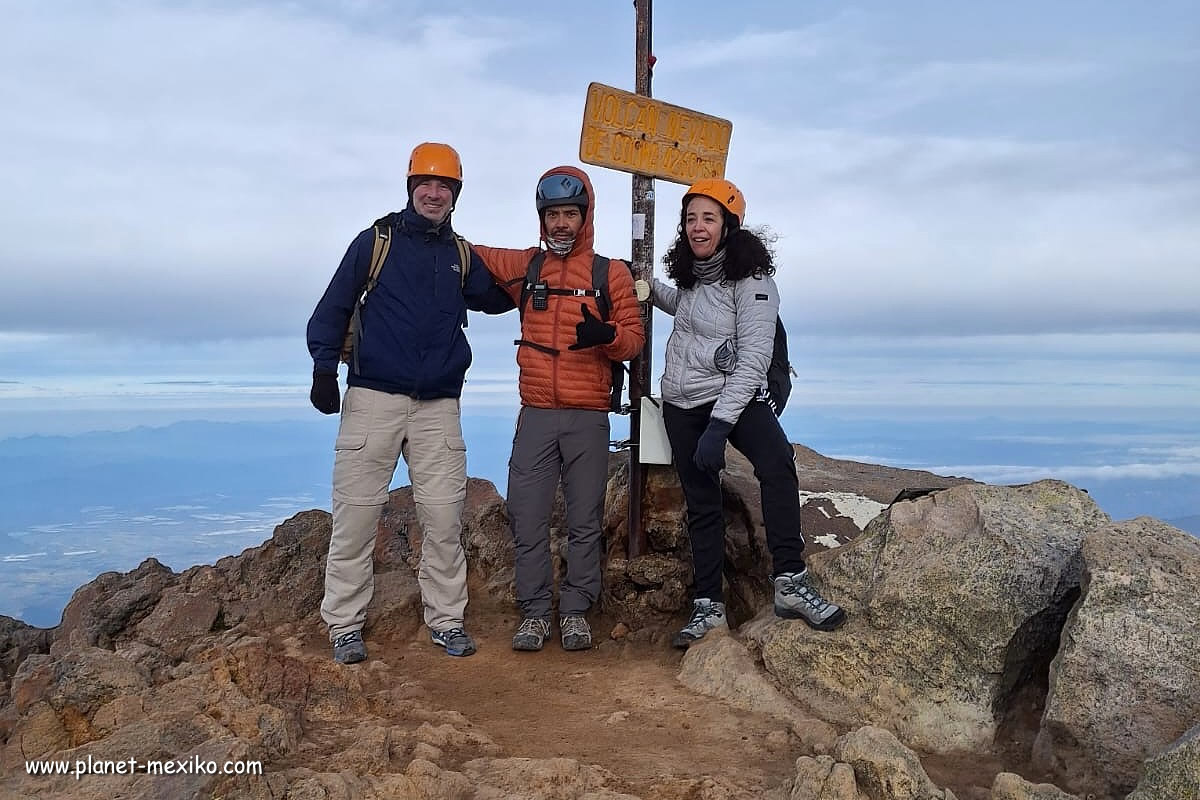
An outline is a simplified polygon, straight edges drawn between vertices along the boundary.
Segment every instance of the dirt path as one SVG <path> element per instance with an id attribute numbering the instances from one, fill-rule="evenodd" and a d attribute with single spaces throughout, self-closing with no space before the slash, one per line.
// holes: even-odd
<path id="1" fill-rule="evenodd" d="M 609 639 L 607 626 L 595 625 L 596 647 L 586 652 L 565 652 L 554 637 L 540 653 L 512 652 L 509 640 L 520 619 L 491 609 L 476 609 L 474 599 L 471 629 L 480 649 L 470 658 L 451 658 L 430 644 L 422 631 L 415 640 L 394 642 L 403 655 L 404 669 L 415 676 L 437 707 L 460 712 L 489 735 L 508 756 L 538 758 L 564 757 L 603 767 L 624 779 L 633 794 L 664 778 L 715 774 L 751 793 L 777 787 L 793 773 L 800 746 L 782 721 L 734 709 L 719 701 L 696 695 L 675 680 L 682 654 L 665 644 L 618 642 Z"/>
<path id="2" fill-rule="evenodd" d="M 513 652 L 510 638 L 520 620 L 515 612 L 481 591 L 473 591 L 467 624 L 480 649 L 470 658 L 452 658 L 430 642 L 424 625 L 367 634 L 371 657 L 387 662 L 403 679 L 405 693 L 427 708 L 458 712 L 499 746 L 503 757 L 542 759 L 566 758 L 605 769 L 616 778 L 608 787 L 639 796 L 685 800 L 694 796 L 695 778 L 712 775 L 721 785 L 703 796 L 749 798 L 773 796 L 794 773 L 797 757 L 810 754 L 784 721 L 762 714 L 746 712 L 688 689 L 677 680 L 683 655 L 662 637 L 655 642 L 610 639 L 613 620 L 592 618 L 595 648 L 581 652 L 562 651 L 556 627 L 542 652 Z M 987 799 L 993 776 L 1006 769 L 1032 777 L 1028 763 L 1006 764 L 998 757 L 926 756 L 921 759 L 935 784 L 952 789 L 961 800 Z M 327 643 L 314 637 L 304 643 L 311 657 L 327 658 Z"/>

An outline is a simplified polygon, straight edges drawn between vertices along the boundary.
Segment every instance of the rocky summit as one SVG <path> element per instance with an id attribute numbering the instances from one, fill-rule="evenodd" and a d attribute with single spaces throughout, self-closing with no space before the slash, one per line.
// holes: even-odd
<path id="1" fill-rule="evenodd" d="M 626 546 L 629 473 L 623 457 L 614 455 L 609 475 L 603 597 L 590 616 L 597 646 L 586 652 L 563 652 L 554 637 L 542 653 L 513 653 L 508 644 L 519 618 L 513 603 L 512 547 L 505 504 L 490 482 L 470 480 L 464 526 L 472 586 L 467 624 L 480 646 L 473 658 L 453 659 L 428 643 L 415 576 L 422 540 L 409 489 L 393 491 L 381 520 L 375 551 L 375 593 L 364 633 L 370 658 L 350 667 L 333 662 L 319 611 L 331 518 L 323 511 L 304 511 L 278 525 L 270 540 L 235 557 L 176 573 L 151 558 L 129 573 L 106 573 L 76 591 L 56 628 L 44 630 L 0 617 L 0 798 L 321 800 L 427 799 L 900 800 L 1200 800 L 1200 541 L 1155 519 L 1113 522 L 1079 489 L 1054 480 L 1008 487 L 833 459 L 795 448 L 813 583 L 848 612 L 848 623 L 831 634 L 774 616 L 761 504 L 750 465 L 731 451 L 724 481 L 728 634 L 716 631 L 684 653 L 670 648 L 671 637 L 688 615 L 691 571 L 682 495 L 670 467 L 650 467 L 644 488 L 647 552 L 631 558 Z M 561 496 L 550 521 L 556 575 L 566 539 Z"/>

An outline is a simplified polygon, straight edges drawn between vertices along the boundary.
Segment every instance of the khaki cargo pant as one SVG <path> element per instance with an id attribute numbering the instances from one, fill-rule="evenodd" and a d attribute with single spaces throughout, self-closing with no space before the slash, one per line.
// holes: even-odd
<path id="1" fill-rule="evenodd" d="M 420 400 L 359 387 L 350 387 L 346 392 L 335 448 L 333 476 L 333 525 L 325 577 L 325 595 L 320 609 L 331 638 L 363 628 L 374 587 L 373 556 L 378 522 L 399 458 L 402 454 L 409 469 L 417 515 L 424 534 L 418 577 L 424 608 L 424 621 L 433 631 L 462 627 L 467 598 L 466 561 L 461 539 L 461 516 L 466 494 L 466 445 L 461 433 L 459 399 L 455 398 Z"/>

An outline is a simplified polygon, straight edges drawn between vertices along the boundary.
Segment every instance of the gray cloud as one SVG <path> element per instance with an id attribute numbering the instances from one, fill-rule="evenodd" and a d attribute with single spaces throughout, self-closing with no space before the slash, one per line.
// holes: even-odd
<path id="1" fill-rule="evenodd" d="M 0 163 L 0 181 L 12 188 L 0 219 L 0 327 L 7 331 L 62 332 L 184 341 L 298 335 L 350 238 L 374 218 L 403 204 L 403 172 L 409 147 L 423 139 L 451 141 L 463 154 L 468 176 L 455 225 L 474 241 L 524 247 L 536 240 L 529 190 L 540 171 L 555 163 L 574 163 L 587 80 L 624 84 L 628 53 L 577 31 L 576 60 L 547 59 L 544 38 L 517 17 L 390 17 L 373 27 L 377 5 L 353 1 L 337 7 L 177 7 L 143 4 L 78 5 L 66 14 L 36 5 L 16 8 L 0 56 L 0 129 L 10 156 Z M 736 116 L 729 172 L 749 196 L 750 220 L 776 229 L 785 314 L 797 330 L 809 333 L 877 332 L 897 335 L 1200 330 L 1194 299 L 1200 295 L 1200 160 L 1195 152 L 1107 141 L 1084 129 L 1055 140 L 801 125 L 767 107 Z M 768 31 L 731 25 L 728 39 L 662 40 L 662 84 L 674 103 L 726 116 L 747 71 L 784 43 L 820 66 L 805 69 L 805 83 L 845 73 L 847 53 L 893 58 L 864 14 L 846 14 L 806 28 L 789 19 Z M 976 100 L 998 85 L 1066 84 L 1122 68 L 1097 54 L 1094 61 L 1057 57 L 911 63 L 893 79 L 862 90 L 863 104 L 971 94 Z M 628 176 L 590 167 L 598 191 L 598 249 L 618 257 L 629 251 Z M 670 243 L 683 186 L 658 183 L 657 251 Z M 759 90 L 785 92 L 799 81 L 789 68 L 780 68 Z M 695 82 L 696 71 L 719 65 L 710 83 Z"/>

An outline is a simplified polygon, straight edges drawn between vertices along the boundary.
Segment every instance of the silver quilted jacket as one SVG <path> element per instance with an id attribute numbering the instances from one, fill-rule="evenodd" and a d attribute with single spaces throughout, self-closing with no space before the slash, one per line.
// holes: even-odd
<path id="1" fill-rule="evenodd" d="M 652 286 L 652 299 L 656 307 L 674 316 L 672 331 L 667 343 L 661 389 L 663 400 L 683 408 L 691 408 L 715 401 L 712 417 L 734 424 L 765 381 L 773 349 L 775 328 L 779 307 L 778 288 L 771 277 L 763 276 L 734 282 L 695 283 L 694 288 L 683 290 L 654 278 Z"/>

